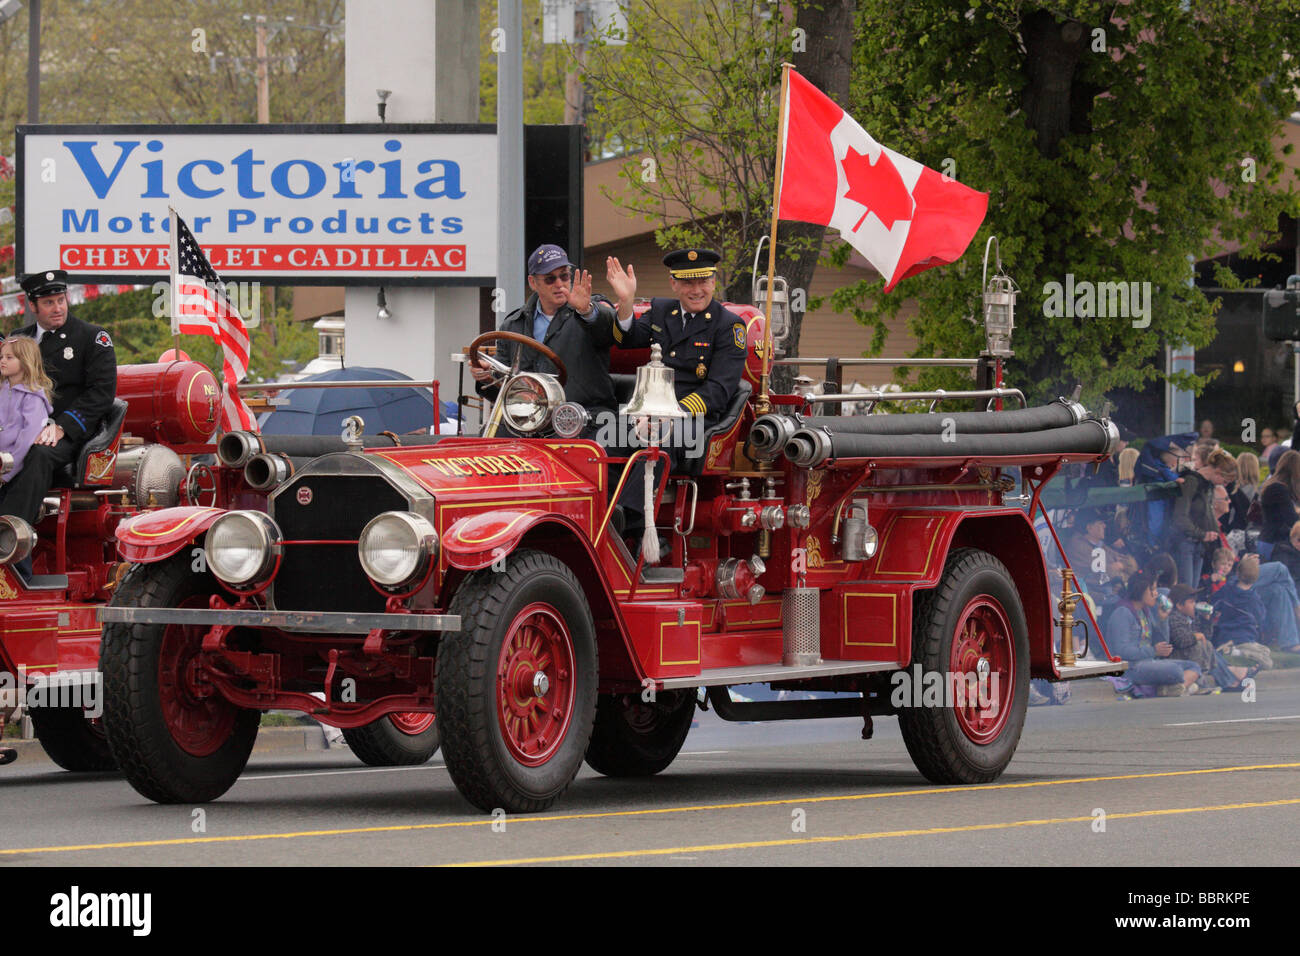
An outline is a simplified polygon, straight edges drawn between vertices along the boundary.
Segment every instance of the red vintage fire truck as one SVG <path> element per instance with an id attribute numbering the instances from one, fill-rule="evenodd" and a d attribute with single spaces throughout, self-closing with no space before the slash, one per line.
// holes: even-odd
<path id="1" fill-rule="evenodd" d="M 95 614 L 110 597 L 128 567 L 118 559 L 115 532 L 122 522 L 147 512 L 178 507 L 196 507 L 225 493 L 216 483 L 220 474 L 202 463 L 187 468 L 183 456 L 212 455 L 219 418 L 219 385 L 204 365 L 187 360 L 118 367 L 117 397 L 111 412 L 83 448 L 77 461 L 58 474 L 35 529 L 19 519 L 0 517 L 0 714 L 6 721 L 29 715 L 43 749 L 56 764 L 70 771 L 109 771 L 117 768 L 101 723 L 102 695 L 98 670 L 101 629 Z M 398 713 L 344 732 L 351 749 L 364 762 L 377 766 L 426 761 L 439 747 L 432 715 Z M 25 579 L 13 566 L 30 554 L 34 573 Z M 248 502 L 261 505 L 265 496 L 253 494 Z"/>
<path id="2" fill-rule="evenodd" d="M 563 363 L 558 378 L 506 368 L 497 407 L 486 417 L 528 437 L 440 436 L 398 447 L 351 430 L 339 451 L 316 439 L 277 439 L 235 432 L 220 438 L 210 507 L 191 503 L 137 515 L 116 527 L 120 553 L 131 566 L 102 614 L 106 729 L 114 753 L 135 790 L 157 802 L 215 800 L 234 783 L 248 760 L 262 710 L 290 707 L 342 728 L 370 727 L 391 714 L 434 715 L 450 777 L 470 803 L 483 810 L 540 811 L 555 803 L 584 762 L 607 776 L 649 775 L 667 769 L 682 746 L 698 704 L 731 721 L 857 716 L 870 738 L 874 717 L 897 714 L 910 755 L 925 778 L 941 784 L 995 780 L 1011 759 L 1021 734 L 1031 676 L 1060 680 L 1122 670 L 1122 662 L 1074 660 L 1072 638 L 1054 653 L 1054 595 L 1033 522 L 1041 486 L 1068 462 L 1098 462 L 1114 448 L 1116 428 L 1067 399 L 1034 409 L 1000 379 L 1010 328 L 993 329 L 972 390 L 900 396 L 930 404 L 926 413 L 880 414 L 895 392 L 766 395 L 774 341 L 757 309 L 733 305 L 747 323 L 748 364 L 735 400 L 682 466 L 655 487 L 654 524 L 669 543 L 658 565 L 634 556 L 615 529 L 626 460 L 581 437 L 585 411 L 563 401 Z M 671 416 L 676 401 L 656 395 L 654 361 L 617 387 L 643 417 Z M 896 693 L 902 682 L 933 673 L 969 681 L 970 696 L 936 701 Z M 848 696 L 736 703 L 726 688 L 758 682 L 780 689 L 836 691 Z M 842 404 L 866 400 L 869 414 L 834 415 Z M 488 333 L 469 346 L 473 357 L 504 333 Z M 1063 610 L 1067 624 L 1074 600 L 1067 574 Z M 635 451 L 632 461 L 659 457 L 653 446 Z M 1010 500 L 1017 469 L 1024 500 Z M 191 553 L 201 544 L 206 564 L 197 570 Z"/>
<path id="3" fill-rule="evenodd" d="M 0 517 L 0 671 L 4 683 L 0 714 L 30 716 L 44 750 L 59 766 L 76 771 L 112 770 L 116 767 L 98 717 L 99 693 L 97 669 L 100 631 L 95 612 L 108 600 L 125 568 L 116 555 L 115 528 L 126 518 L 189 500 L 200 491 L 180 456 L 203 448 L 216 429 L 219 405 L 216 379 L 205 366 L 188 360 L 120 367 L 116 399 L 109 414 L 81 450 L 77 460 L 57 474 L 35 529 L 19 518 Z M 31 555 L 34 574 L 25 579 L 13 566 Z"/>

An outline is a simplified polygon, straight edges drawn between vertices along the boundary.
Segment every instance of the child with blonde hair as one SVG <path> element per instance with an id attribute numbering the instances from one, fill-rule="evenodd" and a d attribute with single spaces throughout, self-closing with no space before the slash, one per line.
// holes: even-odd
<path id="1" fill-rule="evenodd" d="M 11 469 L 0 477 L 0 498 L 8 487 L 7 483 L 20 471 L 24 459 L 42 430 L 52 411 L 50 396 L 53 390 L 51 381 L 46 373 L 37 342 L 32 338 L 16 336 L 0 345 L 0 419 L 0 451 L 10 454 L 13 460 Z M 12 762 L 18 754 L 13 748 L 0 746 L 0 766 Z M 16 570 L 25 577 L 31 572 L 27 558 Z M 6 714 L 0 710 L 0 734 L 4 727 Z"/>
<path id="2" fill-rule="evenodd" d="M 0 452 L 6 452 L 13 456 L 13 467 L 0 478 L 0 482 L 8 482 L 18 474 L 26 456 L 51 414 L 53 385 L 45 370 L 39 347 L 35 339 L 23 336 L 12 336 L 0 346 L 0 414 Z"/>

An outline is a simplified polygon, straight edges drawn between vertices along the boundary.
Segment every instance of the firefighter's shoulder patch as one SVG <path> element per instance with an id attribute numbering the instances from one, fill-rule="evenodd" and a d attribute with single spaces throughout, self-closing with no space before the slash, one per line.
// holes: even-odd
<path id="1" fill-rule="evenodd" d="M 737 323 L 733 325 L 733 340 L 736 347 L 743 350 L 746 346 L 746 330 L 743 323 Z"/>
<path id="2" fill-rule="evenodd" d="M 111 348 L 113 344 L 109 335 L 106 331 L 102 330 L 98 332 L 95 338 L 95 343 L 100 346 L 106 348 Z"/>

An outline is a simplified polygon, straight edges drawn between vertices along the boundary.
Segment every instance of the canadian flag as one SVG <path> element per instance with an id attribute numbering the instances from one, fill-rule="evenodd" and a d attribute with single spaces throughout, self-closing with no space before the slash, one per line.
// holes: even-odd
<path id="1" fill-rule="evenodd" d="M 778 217 L 832 226 L 885 277 L 887 293 L 901 280 L 930 267 L 951 263 L 963 254 L 984 219 L 989 197 L 877 143 L 852 117 L 791 68 L 789 72 L 784 127 L 781 132 L 782 168 Z"/>

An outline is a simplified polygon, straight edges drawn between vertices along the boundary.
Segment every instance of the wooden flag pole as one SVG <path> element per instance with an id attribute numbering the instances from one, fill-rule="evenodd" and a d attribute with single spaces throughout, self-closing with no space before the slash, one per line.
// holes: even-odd
<path id="1" fill-rule="evenodd" d="M 169 205 L 169 225 L 170 229 L 169 244 L 169 268 L 170 272 L 168 285 L 169 295 L 169 320 L 172 326 L 173 344 L 176 360 L 181 354 L 178 320 L 176 313 L 176 288 L 178 273 L 178 248 L 176 222 L 177 214 L 174 208 Z"/>
<path id="2" fill-rule="evenodd" d="M 769 388 L 773 356 L 772 321 L 773 289 L 775 274 L 778 222 L 786 128 L 786 117 L 790 63 L 783 63 L 778 114 L 778 134 L 768 266 L 760 392 L 755 409 L 758 416 L 771 412 Z"/>

